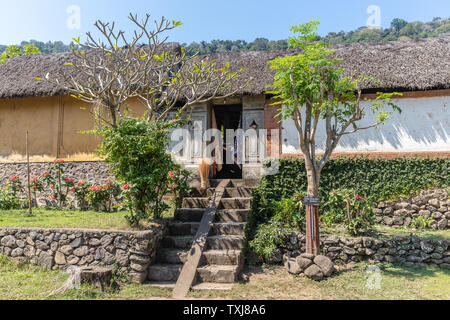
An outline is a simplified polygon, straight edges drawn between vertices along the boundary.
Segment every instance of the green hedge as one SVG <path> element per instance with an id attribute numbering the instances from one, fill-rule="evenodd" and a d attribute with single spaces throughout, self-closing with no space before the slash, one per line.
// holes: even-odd
<path id="1" fill-rule="evenodd" d="M 414 158 L 370 159 L 366 157 L 347 158 L 342 157 L 330 160 L 321 173 L 320 194 L 323 201 L 333 189 L 346 188 L 356 190 L 358 194 L 363 195 L 376 202 L 401 197 L 409 196 L 424 188 L 440 186 L 449 186 L 450 178 L 449 170 L 450 164 L 450 158 L 428 158 L 422 159 Z M 280 159 L 280 166 L 277 174 L 263 178 L 253 192 L 252 213 L 249 218 L 247 229 L 247 239 L 252 239 L 258 225 L 268 221 L 273 214 L 271 202 L 280 200 L 284 198 L 293 196 L 296 192 L 306 191 L 307 187 L 306 173 L 303 159 Z"/>

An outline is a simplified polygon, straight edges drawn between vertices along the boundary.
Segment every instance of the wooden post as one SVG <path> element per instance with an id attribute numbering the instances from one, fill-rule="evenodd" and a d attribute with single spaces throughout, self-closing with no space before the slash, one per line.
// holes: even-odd
<path id="1" fill-rule="evenodd" d="M 30 171 L 29 152 L 29 133 L 27 129 L 26 134 L 26 145 L 27 163 L 27 183 L 28 191 L 29 209 L 29 213 L 31 216 L 32 212 L 31 191 L 30 182 Z"/>
<path id="2" fill-rule="evenodd" d="M 305 197 L 306 211 L 306 253 L 317 255 L 320 254 L 320 242 L 319 219 L 319 197 Z"/>

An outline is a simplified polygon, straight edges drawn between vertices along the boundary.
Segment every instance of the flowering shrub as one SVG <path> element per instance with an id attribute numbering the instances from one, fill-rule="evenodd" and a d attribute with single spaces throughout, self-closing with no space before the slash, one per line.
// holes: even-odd
<path id="1" fill-rule="evenodd" d="M 372 229 L 375 222 L 373 211 L 374 204 L 365 197 L 359 195 L 353 191 L 345 189 L 340 190 L 335 190 L 331 192 L 326 205 L 328 212 L 322 217 L 322 221 L 328 224 L 337 223 L 344 223 L 349 234 L 354 236 L 362 234 Z"/>
<path id="2" fill-rule="evenodd" d="M 43 192 L 44 190 L 44 182 L 41 174 L 41 177 L 34 177 L 30 179 L 30 185 L 31 191 L 33 194 L 35 205 L 37 207 L 38 207 L 37 196 L 37 192 Z"/>
<path id="3" fill-rule="evenodd" d="M 96 185 L 92 185 L 88 190 L 87 198 L 88 198 L 90 205 L 97 209 L 107 212 L 110 211 L 109 202 L 110 198 L 110 194 L 108 189 L 106 186 Z"/>
<path id="4" fill-rule="evenodd" d="M 189 170 L 179 168 L 178 170 L 173 171 L 169 172 L 168 178 L 168 184 L 169 192 L 172 192 L 174 196 L 172 200 L 177 210 L 182 207 L 182 202 L 184 197 L 188 196 L 191 191 L 191 188 L 188 183 L 188 180 L 191 174 Z"/>
<path id="5" fill-rule="evenodd" d="M 91 185 L 85 181 L 79 181 L 79 182 L 75 184 L 72 190 L 76 199 L 79 203 L 80 208 L 83 209 L 87 207 L 88 201 L 87 197 L 90 189 Z"/>
<path id="6" fill-rule="evenodd" d="M 138 225 L 141 219 L 159 218 L 164 210 L 169 206 L 162 199 L 168 192 L 169 177 L 168 173 L 177 169 L 176 164 L 166 152 L 169 143 L 168 130 L 174 126 L 174 122 L 148 122 L 144 120 L 129 118 L 120 121 L 117 128 L 105 127 L 98 131 L 104 137 L 99 153 L 105 157 L 115 176 L 123 183 L 127 183 L 131 186 L 126 195 L 130 204 L 131 212 L 128 220 L 131 225 Z"/>
<path id="7" fill-rule="evenodd" d="M 0 208 L 7 210 L 16 209 L 20 209 L 21 205 L 21 202 L 19 197 L 19 193 L 24 191 L 21 182 L 17 176 L 13 176 L 8 179 L 8 184 L 4 188 L 0 190 Z"/>
<path id="8" fill-rule="evenodd" d="M 108 180 L 104 186 L 100 185 L 94 185 L 86 187 L 84 183 L 84 189 L 82 190 L 87 190 L 86 196 L 88 200 L 90 205 L 95 208 L 105 212 L 110 212 L 114 209 L 122 206 L 122 204 L 118 205 L 113 205 L 114 200 L 120 196 L 121 196 L 121 192 L 120 187 L 115 181 Z"/>

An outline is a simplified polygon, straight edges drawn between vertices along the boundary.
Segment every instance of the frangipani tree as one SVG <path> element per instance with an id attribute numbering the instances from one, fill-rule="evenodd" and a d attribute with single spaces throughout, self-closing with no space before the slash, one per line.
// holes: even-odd
<path id="1" fill-rule="evenodd" d="M 66 63 L 64 70 L 58 74 L 47 74 L 44 79 L 67 91 L 74 97 L 97 106 L 103 111 L 103 123 L 116 127 L 119 119 L 124 117 L 126 101 L 132 98 L 138 98 L 147 108 L 146 117 L 148 121 L 165 121 L 171 112 L 176 110 L 181 113 L 188 110 L 195 104 L 209 101 L 218 97 L 227 97 L 233 95 L 243 87 L 234 86 L 235 80 L 241 75 L 231 72 L 229 64 L 217 66 L 215 61 L 207 57 L 188 57 L 183 47 L 173 43 L 168 43 L 166 33 L 183 24 L 178 21 L 170 21 L 162 17 L 160 21 L 151 22 L 149 13 L 140 21 L 136 15 L 129 14 L 129 19 L 137 30 L 128 38 L 123 30 L 117 29 L 115 24 L 98 21 L 94 24 L 101 36 L 98 40 L 88 31 L 86 43 L 81 42 L 80 38 L 74 39 L 75 44 L 72 48 L 72 59 Z"/>
<path id="2" fill-rule="evenodd" d="M 294 27 L 290 30 L 301 35 L 289 38 L 290 47 L 299 50 L 299 54 L 279 57 L 269 62 L 272 69 L 277 70 L 272 86 L 273 90 L 269 92 L 278 100 L 277 104 L 281 106 L 280 112 L 283 120 L 291 118 L 294 122 L 299 134 L 300 148 L 304 156 L 308 182 L 308 188 L 307 192 L 309 196 L 318 196 L 321 172 L 343 136 L 383 124 L 389 117 L 392 111 L 386 111 L 384 106 L 389 106 L 394 110 L 401 111 L 391 100 L 392 96 L 399 93 L 377 93 L 374 99 L 363 99 L 365 108 L 362 104 L 361 87 L 362 82 L 379 82 L 375 79 L 366 75 L 348 74 L 344 69 L 339 67 L 341 60 L 332 56 L 335 50 L 329 49 L 327 44 L 317 41 L 318 36 L 315 32 L 320 20 L 316 20 Z M 319 156 L 316 151 L 317 143 L 316 138 L 319 121 L 325 121 L 326 137 L 324 153 Z M 375 115 L 374 123 L 363 127 L 360 122 L 367 114 L 368 109 Z M 318 226 L 318 212 L 316 212 L 313 225 Z"/>

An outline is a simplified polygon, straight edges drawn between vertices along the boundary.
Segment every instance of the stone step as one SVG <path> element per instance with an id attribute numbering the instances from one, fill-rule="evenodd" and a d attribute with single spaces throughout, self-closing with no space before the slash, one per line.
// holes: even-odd
<path id="1" fill-rule="evenodd" d="M 208 283 L 233 283 L 238 280 L 239 270 L 239 266 L 229 265 L 212 265 L 210 266 L 206 266 L 197 268 L 197 278 L 199 282 Z"/>
<path id="2" fill-rule="evenodd" d="M 174 221 L 168 224 L 169 234 L 172 235 L 194 235 L 196 234 L 200 224 L 199 222 L 182 222 Z"/>
<path id="3" fill-rule="evenodd" d="M 232 283 L 237 281 L 240 268 L 236 265 L 210 265 L 197 268 L 197 273 L 196 277 L 199 282 Z M 159 283 L 176 282 L 182 269 L 183 264 L 155 264 L 148 267 L 148 280 Z"/>
<path id="4" fill-rule="evenodd" d="M 237 250 L 242 249 L 244 241 L 243 236 L 230 236 L 228 235 L 224 236 L 221 235 L 217 236 L 211 236 L 207 238 L 207 240 L 206 245 L 208 249 L 213 250 Z"/>
<path id="5" fill-rule="evenodd" d="M 243 236 L 231 235 L 216 235 L 207 237 L 206 244 L 207 248 L 215 250 L 220 250 L 241 249 L 243 245 Z M 169 249 L 171 248 L 176 249 L 183 249 L 187 250 L 191 248 L 194 236 L 190 235 L 184 236 L 166 236 L 163 238 L 161 247 Z"/>
<path id="6" fill-rule="evenodd" d="M 187 250 L 191 248 L 194 236 L 192 235 L 173 236 L 169 235 L 170 236 L 164 236 L 164 237 L 161 242 L 161 248 L 170 248 L 183 249 Z"/>
<path id="7" fill-rule="evenodd" d="M 200 222 L 204 213 L 205 209 L 201 208 L 181 208 L 183 209 L 179 209 L 174 212 L 174 221 L 187 222 Z"/>
<path id="8" fill-rule="evenodd" d="M 235 197 L 233 198 L 222 198 L 219 205 L 218 209 L 250 209 L 250 205 L 251 197 Z M 183 198 L 183 204 L 182 208 L 208 208 L 211 202 L 209 197 L 205 197 L 201 198 L 201 197 L 194 198 L 190 197 Z"/>
<path id="9" fill-rule="evenodd" d="M 243 197 L 239 198 L 238 197 L 234 198 L 222 198 L 219 205 L 218 209 L 250 209 L 251 207 L 251 198 L 249 197 Z"/>
<path id="10" fill-rule="evenodd" d="M 249 214 L 251 210 L 249 209 L 221 209 L 216 212 L 216 217 L 215 221 L 218 222 L 246 222 Z"/>
<path id="11" fill-rule="evenodd" d="M 214 223 L 211 229 L 211 235 L 244 235 L 245 223 L 239 222 L 222 222 L 220 223 Z M 196 235 L 200 222 L 173 222 L 168 225 L 170 235 Z"/>
<path id="12" fill-rule="evenodd" d="M 245 197 L 251 197 L 252 191 L 252 189 L 244 186 L 240 187 L 229 187 L 225 188 L 225 191 L 223 195 L 224 198 Z M 198 198 L 198 197 L 202 198 L 211 197 L 213 196 L 215 192 L 215 188 L 211 188 L 205 189 L 194 188 L 191 192 L 190 196 L 188 197 L 193 198 Z"/>
<path id="13" fill-rule="evenodd" d="M 208 250 L 203 253 L 202 262 L 211 265 L 240 265 L 243 261 L 241 250 Z"/>
<path id="14" fill-rule="evenodd" d="M 148 276 L 147 276 L 150 281 L 156 281 L 161 282 L 174 281 L 176 282 L 183 266 L 182 264 L 153 264 L 155 265 L 150 265 L 148 269 Z"/>
<path id="15" fill-rule="evenodd" d="M 192 287 L 192 291 L 208 291 L 212 290 L 217 291 L 228 291 L 232 290 L 233 284 L 234 283 L 217 283 L 207 282 L 203 282 L 198 284 L 197 284 Z"/>
<path id="16" fill-rule="evenodd" d="M 238 265 L 242 262 L 241 251 L 239 250 L 208 250 L 203 253 L 200 263 L 202 265 L 208 264 L 211 265 Z M 161 264 L 184 264 L 187 260 L 188 254 L 188 250 L 165 249 L 161 249 L 157 251 L 156 259 L 156 263 Z"/>
<path id="17" fill-rule="evenodd" d="M 182 209 L 183 208 L 200 208 L 205 209 L 203 208 L 208 208 L 210 204 L 210 198 L 208 197 L 187 197 L 183 199 Z"/>
<path id="18" fill-rule="evenodd" d="M 184 264 L 187 260 L 188 254 L 188 250 L 178 249 L 174 249 L 160 248 L 157 252 L 155 259 L 156 259 L 155 262 L 159 264 Z"/>
<path id="19" fill-rule="evenodd" d="M 174 281 L 149 281 L 144 284 L 144 286 L 156 287 L 157 288 L 168 289 L 173 290 L 176 284 L 176 282 Z"/>
<path id="20" fill-rule="evenodd" d="M 245 222 L 247 219 L 247 217 L 251 210 L 249 209 L 219 209 L 216 213 L 216 217 L 215 222 Z M 174 217 L 174 221 L 183 222 L 200 222 L 204 213 L 204 209 L 194 208 L 186 208 L 182 209 L 175 210 Z"/>
<path id="21" fill-rule="evenodd" d="M 192 291 L 208 291 L 212 290 L 219 291 L 228 291 L 232 289 L 233 285 L 232 283 L 219 283 L 203 282 L 192 286 Z M 159 288 L 173 290 L 176 284 L 176 282 L 167 281 L 165 282 L 152 281 L 145 284 L 143 286 L 147 286 Z"/>
<path id="22" fill-rule="evenodd" d="M 244 236 L 245 232 L 245 227 L 246 223 L 242 222 L 219 222 L 213 224 L 211 232 L 211 235 L 235 235 Z"/>

